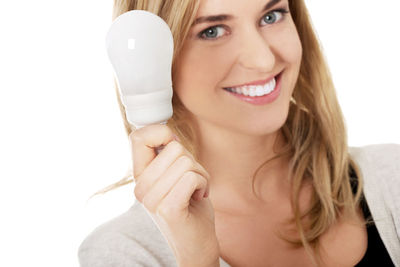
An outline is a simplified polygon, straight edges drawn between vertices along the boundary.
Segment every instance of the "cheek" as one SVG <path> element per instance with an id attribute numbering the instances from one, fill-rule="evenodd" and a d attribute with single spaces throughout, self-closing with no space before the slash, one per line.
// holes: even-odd
<path id="1" fill-rule="evenodd" d="M 302 56 L 302 45 L 295 25 L 293 20 L 290 16 L 280 24 L 266 31 L 264 37 L 267 41 L 273 50 L 277 61 L 287 64 L 287 67 L 293 68 L 300 64 Z"/>
<path id="2" fill-rule="evenodd" d="M 197 94 L 205 94 L 210 93 L 222 86 L 220 83 L 228 71 L 231 64 L 230 59 L 226 57 L 227 50 L 217 47 L 207 46 L 200 48 L 194 47 L 188 47 L 183 49 L 178 62 L 177 60 L 176 74 L 174 78 L 174 88 L 181 98 L 183 98 L 185 94 L 189 94 L 194 91 Z"/>
<path id="3" fill-rule="evenodd" d="M 290 99 L 294 88 L 297 81 L 301 64 L 302 56 L 302 44 L 294 24 L 290 22 L 284 29 L 280 29 L 279 33 L 275 34 L 273 39 L 269 40 L 273 43 L 275 53 L 278 61 L 284 64 L 286 70 L 285 71 L 284 87 L 290 89 L 285 92 L 286 98 Z"/>
<path id="4" fill-rule="evenodd" d="M 276 40 L 276 44 L 280 51 L 280 55 L 284 60 L 285 61 L 289 63 L 292 63 L 295 67 L 300 64 L 302 56 L 302 45 L 299 36 L 295 27 L 294 23 L 286 28 L 285 29 L 280 36 L 279 40 Z"/>

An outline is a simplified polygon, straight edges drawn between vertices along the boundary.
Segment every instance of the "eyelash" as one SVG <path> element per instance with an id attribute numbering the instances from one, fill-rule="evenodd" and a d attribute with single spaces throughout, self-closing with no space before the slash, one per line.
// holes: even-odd
<path id="1" fill-rule="evenodd" d="M 207 38 L 202 36 L 210 29 L 215 29 L 219 27 L 224 27 L 224 25 L 216 25 L 211 27 L 210 27 L 200 32 L 197 37 L 200 39 L 207 41 L 212 41 L 217 40 L 221 37 L 213 38 Z M 276 9 L 268 12 L 264 14 L 264 15 L 262 18 L 266 17 L 268 14 L 276 12 L 280 13 L 282 16 L 280 20 L 271 24 L 275 24 L 284 19 L 285 18 L 287 13 L 289 13 L 290 12 L 286 9 L 282 8 L 278 9 Z"/>

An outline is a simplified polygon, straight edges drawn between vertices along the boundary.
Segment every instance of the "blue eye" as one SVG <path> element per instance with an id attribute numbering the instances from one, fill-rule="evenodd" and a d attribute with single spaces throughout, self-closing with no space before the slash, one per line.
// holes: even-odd
<path id="1" fill-rule="evenodd" d="M 279 21 L 283 18 L 285 14 L 289 12 L 288 10 L 284 9 L 278 9 L 271 11 L 266 14 L 263 18 L 262 21 L 266 23 L 267 24 L 273 24 Z"/>
<path id="2" fill-rule="evenodd" d="M 199 39 L 208 40 L 212 41 L 218 39 L 223 35 L 226 30 L 224 26 L 225 25 L 217 25 L 206 29 L 197 35 Z M 273 24 L 278 22 L 283 19 L 286 13 L 289 13 L 289 11 L 285 9 L 281 8 L 280 9 L 276 9 L 267 13 L 263 16 L 262 21 L 263 22 L 267 24 Z M 223 30 L 218 30 L 218 29 L 222 29 Z"/>
<path id="3" fill-rule="evenodd" d="M 200 33 L 199 36 L 199 38 L 204 39 L 215 39 L 219 38 L 218 33 L 221 32 L 217 30 L 219 29 L 223 29 L 224 32 L 225 30 L 222 25 L 218 25 L 216 26 L 215 26 L 208 28 Z"/>

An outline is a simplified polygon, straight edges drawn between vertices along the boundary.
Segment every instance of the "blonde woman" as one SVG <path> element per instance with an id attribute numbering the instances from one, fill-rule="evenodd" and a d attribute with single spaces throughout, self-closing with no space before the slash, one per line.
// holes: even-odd
<path id="1" fill-rule="evenodd" d="M 329 72 L 313 29 L 303 0 L 115 0 L 113 18 L 132 9 L 148 10 L 160 16 L 168 23 L 174 36 L 175 50 L 173 61 L 173 116 L 166 125 L 151 125 L 135 131 L 127 122 L 123 107 L 119 101 L 131 147 L 134 165 L 132 172 L 134 179 L 127 177 L 102 192 L 134 181 L 136 202 L 127 212 L 95 229 L 79 247 L 79 260 L 82 267 L 119 266 L 169 266 L 200 267 L 223 266 L 254 267 L 273 266 L 400 266 L 400 146 L 396 144 L 373 145 L 362 147 L 348 147 L 345 124 Z M 154 148 L 165 145 L 161 153 L 156 155 Z M 373 265 L 372 256 L 379 262 Z"/>

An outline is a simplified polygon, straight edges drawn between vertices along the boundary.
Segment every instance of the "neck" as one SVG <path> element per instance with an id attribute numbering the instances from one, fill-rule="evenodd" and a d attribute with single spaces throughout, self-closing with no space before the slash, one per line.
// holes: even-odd
<path id="1" fill-rule="evenodd" d="M 261 167 L 257 173 L 255 181 L 253 178 L 256 171 L 262 164 L 276 155 L 275 151 L 279 150 L 285 143 L 285 140 L 281 130 L 268 134 L 260 136 L 252 136 L 204 123 L 196 125 L 198 137 L 199 158 L 199 162 L 209 173 L 211 177 L 210 186 L 210 198 L 219 203 L 224 203 L 223 199 L 229 198 L 225 201 L 232 201 L 233 196 L 240 202 L 252 203 L 261 199 L 256 196 L 265 196 L 274 197 L 282 193 L 284 188 L 287 189 L 287 181 L 283 178 L 287 176 L 288 166 L 288 161 L 287 157 L 280 157 Z M 254 181 L 254 191 L 253 188 L 253 179 Z"/>

